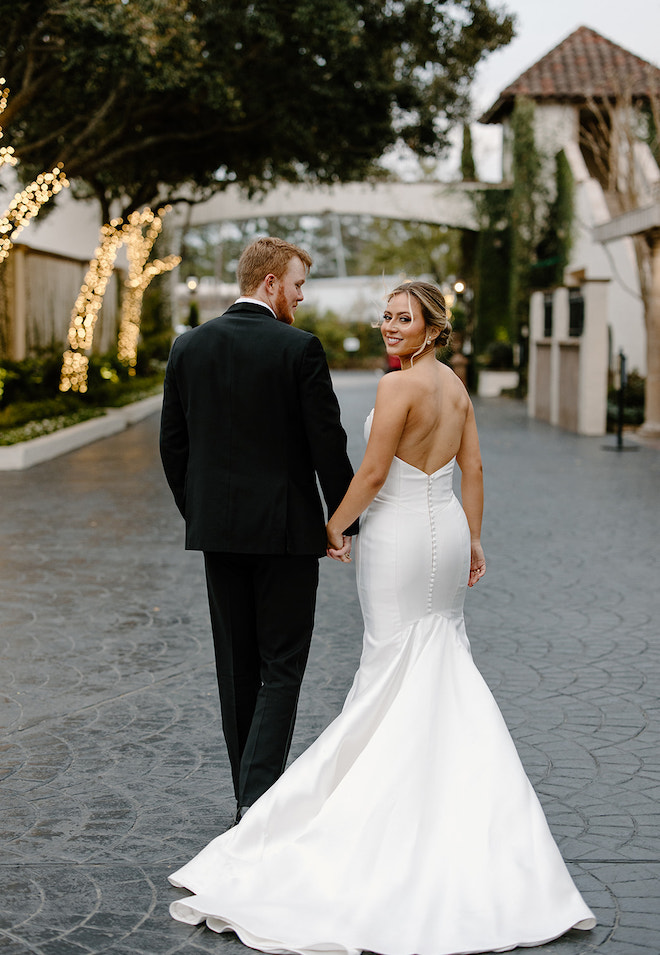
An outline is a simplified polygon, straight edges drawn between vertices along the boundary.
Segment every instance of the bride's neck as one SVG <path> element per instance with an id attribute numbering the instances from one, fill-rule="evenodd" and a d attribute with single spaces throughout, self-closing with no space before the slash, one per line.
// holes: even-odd
<path id="1" fill-rule="evenodd" d="M 400 357 L 401 365 L 401 370 L 409 370 L 414 367 L 418 367 L 422 362 L 427 363 L 432 360 L 435 361 L 435 348 L 433 344 L 430 344 L 422 351 L 416 354 L 414 352 L 409 355 Z"/>

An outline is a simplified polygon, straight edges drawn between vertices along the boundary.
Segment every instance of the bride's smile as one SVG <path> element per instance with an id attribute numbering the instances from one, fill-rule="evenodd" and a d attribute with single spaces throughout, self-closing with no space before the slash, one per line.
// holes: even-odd
<path id="1" fill-rule="evenodd" d="M 391 297 L 384 312 L 381 327 L 381 332 L 388 354 L 405 360 L 409 356 L 415 356 L 423 351 L 426 344 L 432 344 L 427 339 L 428 331 L 419 302 L 412 295 L 402 292 Z"/>

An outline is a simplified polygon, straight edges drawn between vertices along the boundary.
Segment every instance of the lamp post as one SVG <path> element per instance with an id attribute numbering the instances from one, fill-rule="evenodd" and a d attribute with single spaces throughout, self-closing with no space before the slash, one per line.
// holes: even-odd
<path id="1" fill-rule="evenodd" d="M 454 279 L 452 286 L 445 298 L 450 308 L 457 303 L 462 304 L 463 316 L 462 327 L 458 327 L 455 332 L 455 339 L 456 349 L 450 360 L 451 366 L 469 390 L 474 389 L 472 358 L 471 323 L 471 313 L 470 306 L 473 296 L 472 291 L 462 279 Z"/>
<path id="2" fill-rule="evenodd" d="M 199 325 L 199 307 L 195 297 L 195 293 L 199 284 L 196 276 L 189 276 L 186 280 L 186 285 L 190 293 L 188 316 L 188 324 L 191 329 Z"/>

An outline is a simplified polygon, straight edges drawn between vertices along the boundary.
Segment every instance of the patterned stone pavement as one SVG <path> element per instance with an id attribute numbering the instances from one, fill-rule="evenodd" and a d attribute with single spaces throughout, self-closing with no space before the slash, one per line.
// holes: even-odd
<path id="1" fill-rule="evenodd" d="M 165 877 L 229 824 L 233 808 L 227 761 L 222 744 L 200 555 L 184 552 L 182 527 L 160 470 L 157 452 L 158 416 L 154 415 L 125 432 L 24 472 L 0 472 L 0 955 L 91 955 L 105 951 L 120 955 L 209 952 L 233 955 L 246 951 L 236 939 L 171 921 L 166 906 L 177 894 Z M 489 573 L 468 598 L 467 615 L 474 656 L 504 713 L 564 857 L 600 924 L 592 933 L 572 933 L 540 950 L 549 955 L 657 955 L 660 950 L 660 732 L 658 696 L 660 665 L 658 562 L 660 452 L 608 453 L 601 447 L 613 439 L 582 439 L 527 420 L 519 403 L 496 398 L 476 405 L 488 482 L 484 536 Z M 359 658 L 361 627 L 352 569 L 324 560 L 314 640 L 292 753 L 299 753 L 337 713 Z M 369 374 L 339 374 L 336 379 L 355 463 L 363 454 L 362 423 L 372 403 L 377 380 Z"/>

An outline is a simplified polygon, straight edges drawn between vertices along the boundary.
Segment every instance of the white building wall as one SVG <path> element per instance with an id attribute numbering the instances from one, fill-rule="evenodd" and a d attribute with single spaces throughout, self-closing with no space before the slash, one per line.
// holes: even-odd
<path id="1" fill-rule="evenodd" d="M 580 434 L 595 436 L 605 434 L 607 414 L 607 371 L 608 367 L 606 314 L 608 293 L 611 283 L 590 281 L 583 284 L 581 288 L 584 300 L 584 326 L 580 337 L 572 337 L 569 333 L 569 290 L 563 287 L 555 289 L 552 295 L 552 335 L 545 337 L 544 320 L 544 292 L 533 292 L 530 305 L 530 351 L 529 384 L 527 403 L 529 416 L 543 418 L 553 425 L 566 427 Z M 539 356 L 544 362 L 543 374 L 539 374 Z M 573 361 L 577 355 L 577 368 Z"/>
<path id="2" fill-rule="evenodd" d="M 607 411 L 607 391 L 608 343 L 607 326 L 602 317 L 607 313 L 608 299 L 612 289 L 612 283 L 607 281 L 600 282 L 590 281 L 583 288 L 585 303 L 585 318 L 584 329 L 580 344 L 580 396 L 578 412 L 578 433 L 595 436 L 604 434 L 606 429 Z"/>
<path id="3" fill-rule="evenodd" d="M 544 159 L 544 171 L 547 184 L 552 189 L 555 173 L 555 155 L 568 143 L 577 142 L 579 117 L 575 106 L 556 104 L 536 104 L 534 114 L 534 135 L 536 144 L 540 154 Z M 511 182 L 513 173 L 513 137 L 510 116 L 502 120 L 503 131 L 502 144 L 502 177 L 504 181 Z"/>
<path id="4" fill-rule="evenodd" d="M 630 370 L 636 370 L 642 375 L 646 375 L 646 337 L 644 314 L 639 285 L 639 277 L 632 238 L 625 238 L 605 244 L 593 241 L 592 233 L 593 227 L 611 219 L 602 187 L 595 179 L 589 178 L 577 143 L 565 148 L 575 182 L 575 211 L 573 245 L 569 266 L 566 271 L 566 281 L 571 284 L 581 283 L 582 279 L 600 281 L 609 280 L 607 300 L 607 319 L 611 334 L 611 360 L 614 364 L 618 351 L 623 350 Z"/>
<path id="5" fill-rule="evenodd" d="M 577 109 L 572 105 L 549 104 L 536 106 L 535 113 L 534 135 L 537 148 L 544 162 L 544 176 L 550 191 L 550 198 L 554 196 L 555 174 L 556 165 L 555 160 L 556 154 L 568 144 L 577 142 L 579 117 Z"/>
<path id="6" fill-rule="evenodd" d="M 602 187 L 596 180 L 590 178 L 579 147 L 579 109 L 574 105 L 550 104 L 537 104 L 535 110 L 535 139 L 540 153 L 546 157 L 545 174 L 551 195 L 554 182 L 554 156 L 562 148 L 566 153 L 576 185 L 573 245 L 570 262 L 565 275 L 566 284 L 578 284 L 585 280 L 609 280 L 607 301 L 608 323 L 611 333 L 611 359 L 614 363 L 620 349 L 626 356 L 629 369 L 646 376 L 646 333 L 639 284 L 639 277 L 632 238 L 626 238 L 604 245 L 593 240 L 592 228 L 611 218 Z M 650 194 L 660 187 L 660 172 L 649 153 L 640 145 L 635 157 Z M 511 146 L 510 123 L 508 119 L 503 122 L 503 178 L 511 179 Z"/>

